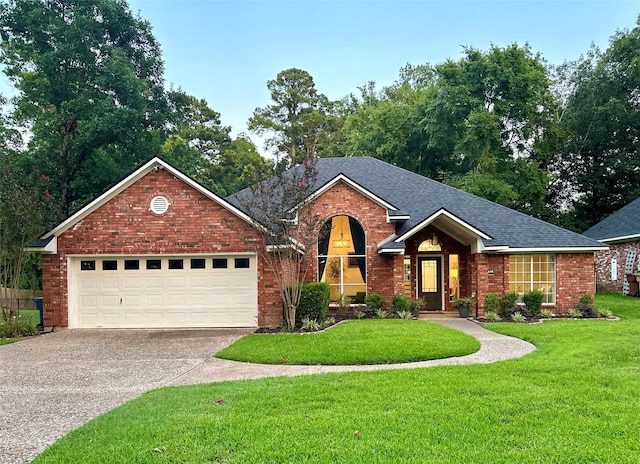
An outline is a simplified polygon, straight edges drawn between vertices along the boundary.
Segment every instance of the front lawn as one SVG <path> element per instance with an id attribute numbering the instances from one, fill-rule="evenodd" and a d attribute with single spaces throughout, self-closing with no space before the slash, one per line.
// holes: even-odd
<path id="1" fill-rule="evenodd" d="M 8 339 L 0 338 L 0 346 L 8 344 L 17 342 L 18 341 L 17 339 L 9 338 Z"/>
<path id="2" fill-rule="evenodd" d="M 597 306 L 607 306 L 623 320 L 561 320 L 535 324 L 490 324 L 490 329 L 534 342 L 539 350 L 519 359 L 486 365 L 448 366 L 419 369 L 328 374 L 243 381 L 184 387 L 169 387 L 151 391 L 74 431 L 47 450 L 35 463 L 98 463 L 313 462 L 384 463 L 389 462 L 448 463 L 636 463 L 640 452 L 640 393 L 640 300 L 614 295 L 597 297 Z"/>
<path id="3" fill-rule="evenodd" d="M 371 319 L 343 322 L 321 333 L 293 334 L 255 334 L 244 337 L 215 355 L 219 358 L 267 364 L 297 364 L 310 365 L 314 364 L 339 365 L 400 363 L 466 355 L 478 351 L 480 347 L 479 342 L 472 337 L 457 331 L 430 322 L 410 320 L 384 320 Z"/>

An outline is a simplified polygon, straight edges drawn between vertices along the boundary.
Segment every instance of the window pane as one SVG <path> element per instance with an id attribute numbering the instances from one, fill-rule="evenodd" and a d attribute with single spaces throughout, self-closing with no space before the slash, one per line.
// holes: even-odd
<path id="1" fill-rule="evenodd" d="M 226 258 L 214 258 L 213 261 L 213 268 L 216 269 L 225 269 L 228 267 L 227 260 Z"/>
<path id="2" fill-rule="evenodd" d="M 249 268 L 250 266 L 250 262 L 249 258 L 235 258 L 235 268 Z"/>
<path id="3" fill-rule="evenodd" d="M 555 303 L 555 255 L 515 255 L 509 257 L 509 290 L 514 291 L 520 294 L 536 289 L 542 291 L 544 295 L 543 300 L 544 303 Z"/>
<path id="4" fill-rule="evenodd" d="M 81 262 L 81 266 L 80 266 L 82 271 L 91 271 L 95 270 L 95 260 L 82 260 Z"/>
<path id="5" fill-rule="evenodd" d="M 139 268 L 139 260 L 125 260 L 124 265 L 125 270 L 138 270 Z"/>
<path id="6" fill-rule="evenodd" d="M 102 261 L 102 270 L 117 270 L 117 261 L 115 260 L 106 260 Z"/>
<path id="7" fill-rule="evenodd" d="M 181 259 L 169 259 L 168 265 L 169 269 L 183 269 L 183 260 Z"/>
<path id="8" fill-rule="evenodd" d="M 151 270 L 157 270 L 161 269 L 161 260 L 159 259 L 150 259 L 146 260 L 146 269 Z"/>
<path id="9" fill-rule="evenodd" d="M 197 258 L 199 259 L 191 259 L 191 269 L 205 269 L 205 259 L 203 259 Z"/>

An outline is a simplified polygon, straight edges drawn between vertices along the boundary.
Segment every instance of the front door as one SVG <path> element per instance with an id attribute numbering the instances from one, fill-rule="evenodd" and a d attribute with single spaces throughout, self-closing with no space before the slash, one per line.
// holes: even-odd
<path id="1" fill-rule="evenodd" d="M 424 300 L 428 310 L 442 310 L 442 288 L 441 269 L 442 257 L 418 257 L 418 297 Z"/>

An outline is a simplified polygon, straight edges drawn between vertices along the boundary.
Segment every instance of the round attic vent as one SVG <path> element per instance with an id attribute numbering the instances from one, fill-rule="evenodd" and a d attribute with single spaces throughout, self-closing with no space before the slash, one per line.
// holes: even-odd
<path id="1" fill-rule="evenodd" d="M 150 209 L 154 213 L 159 215 L 164 214 L 168 210 L 169 204 L 168 200 L 162 196 L 155 196 L 151 201 Z"/>

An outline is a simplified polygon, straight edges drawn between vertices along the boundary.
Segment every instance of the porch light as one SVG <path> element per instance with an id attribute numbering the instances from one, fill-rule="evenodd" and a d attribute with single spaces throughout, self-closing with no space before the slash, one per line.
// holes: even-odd
<path id="1" fill-rule="evenodd" d="M 437 232 L 433 232 L 432 239 L 431 241 L 434 246 L 438 245 L 438 239 Z"/>

